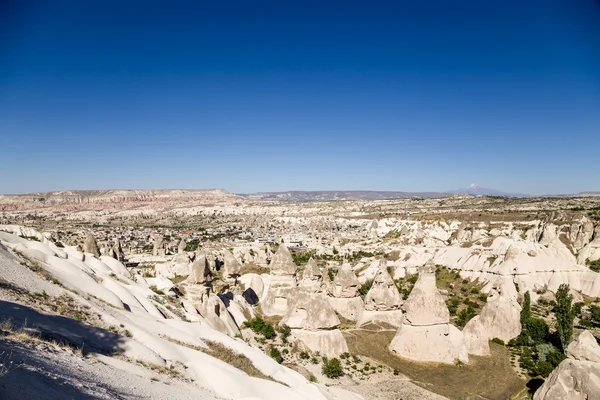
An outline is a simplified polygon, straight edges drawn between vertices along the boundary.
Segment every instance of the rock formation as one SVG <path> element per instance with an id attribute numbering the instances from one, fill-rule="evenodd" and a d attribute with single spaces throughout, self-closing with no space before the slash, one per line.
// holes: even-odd
<path id="1" fill-rule="evenodd" d="M 163 235 L 159 234 L 154 234 L 152 240 L 153 238 L 153 256 L 164 256 L 165 254 L 164 243 L 164 239 Z"/>
<path id="2" fill-rule="evenodd" d="M 360 319 L 357 324 L 359 326 L 371 321 L 378 321 L 387 323 L 396 327 L 400 327 L 403 319 L 401 307 L 403 301 L 393 280 L 389 274 L 384 260 L 380 265 L 378 271 L 373 279 L 373 283 L 364 300 L 365 309 Z"/>
<path id="3" fill-rule="evenodd" d="M 97 257 L 100 257 L 100 251 L 97 244 L 96 240 L 92 233 L 88 231 L 86 234 L 86 238 L 84 242 L 83 249 L 84 253 L 89 253 Z"/>
<path id="4" fill-rule="evenodd" d="M 364 303 L 359 294 L 360 283 L 357 278 L 350 264 L 343 264 L 340 268 L 332 283 L 331 290 L 332 297 L 328 298 L 331 305 L 341 316 L 349 320 L 355 321 L 359 320 L 364 308 Z"/>
<path id="5" fill-rule="evenodd" d="M 224 250 L 224 257 L 223 276 L 225 279 L 232 278 L 234 279 L 239 276 L 240 271 L 242 266 L 233 254 L 229 250 Z"/>
<path id="6" fill-rule="evenodd" d="M 521 307 L 517 301 L 518 295 L 511 276 L 499 276 L 491 289 L 486 303 L 482 309 L 480 315 L 480 321 L 488 334 L 488 339 L 499 338 L 506 342 L 520 334 L 521 330 L 520 317 Z"/>
<path id="7" fill-rule="evenodd" d="M 266 295 L 262 303 L 262 310 L 267 315 L 283 315 L 287 312 L 288 306 L 296 293 L 297 281 L 296 273 L 297 268 L 289 251 L 286 246 L 282 244 L 279 247 L 270 264 L 270 272 L 268 286 L 266 290 Z"/>
<path id="8" fill-rule="evenodd" d="M 572 341 L 567 348 L 567 356 L 570 358 L 582 361 L 589 361 L 597 363 L 600 363 L 600 347 L 595 338 L 589 330 L 584 330 L 578 337 L 578 338 Z"/>
<path id="9" fill-rule="evenodd" d="M 567 354 L 568 358 L 562 361 L 559 365 L 548 377 L 543 384 L 534 394 L 533 400 L 596 400 L 600 399 L 600 348 L 592 334 L 588 331 L 584 331 L 580 336 L 569 345 L 567 349 Z"/>
<path id="10" fill-rule="evenodd" d="M 291 328 L 292 336 L 300 340 L 310 350 L 314 352 L 318 351 L 323 355 L 327 357 L 336 357 L 343 353 L 348 351 L 347 343 L 338 327 L 340 322 L 335 312 L 328 302 L 326 296 L 320 293 L 308 293 L 298 292 L 294 297 L 290 303 L 288 310 L 279 325 L 287 325 Z"/>
<path id="11" fill-rule="evenodd" d="M 186 254 L 187 256 L 186 251 L 187 244 L 185 240 L 185 239 L 182 238 L 179 243 L 178 246 L 178 255 L 182 255 Z"/>
<path id="12" fill-rule="evenodd" d="M 123 261 L 125 260 L 125 255 L 122 248 L 119 238 L 115 238 L 113 247 L 112 248 L 111 256 L 116 259 L 122 262 Z"/>
<path id="13" fill-rule="evenodd" d="M 432 261 L 420 268 L 418 280 L 408 298 L 402 307 L 404 311 L 404 321 L 390 345 L 390 350 L 405 358 L 417 361 L 432 362 L 453 363 L 457 360 L 468 363 L 468 354 L 462 332 L 449 323 L 449 312 L 442 296 L 436 286 L 435 274 L 436 268 Z"/>
<path id="14" fill-rule="evenodd" d="M 469 354 L 481 356 L 486 356 L 490 354 L 489 341 L 489 334 L 487 330 L 480 320 L 480 316 L 478 315 L 467 322 L 462 332 L 467 350 Z"/>
<path id="15" fill-rule="evenodd" d="M 299 284 L 302 289 L 310 291 L 320 292 L 324 290 L 323 283 L 323 275 L 315 260 L 311 257 L 307 263 L 305 267 L 302 275 L 302 279 Z"/>

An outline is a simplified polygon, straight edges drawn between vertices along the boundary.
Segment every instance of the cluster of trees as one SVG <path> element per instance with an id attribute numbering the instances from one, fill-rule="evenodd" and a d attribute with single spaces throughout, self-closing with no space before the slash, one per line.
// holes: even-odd
<path id="1" fill-rule="evenodd" d="M 522 331 L 520 335 L 510 341 L 508 345 L 515 348 L 515 352 L 520 355 L 520 366 L 532 376 L 547 377 L 560 362 L 565 359 L 565 352 L 573 337 L 573 328 L 575 317 L 581 313 L 582 302 L 573 304 L 573 298 L 569 291 L 568 284 L 562 284 L 556 292 L 556 299 L 552 310 L 556 319 L 556 331 L 552 332 L 544 319 L 533 317 L 531 310 L 531 300 L 529 292 L 525 292 L 520 319 L 522 327 Z"/>

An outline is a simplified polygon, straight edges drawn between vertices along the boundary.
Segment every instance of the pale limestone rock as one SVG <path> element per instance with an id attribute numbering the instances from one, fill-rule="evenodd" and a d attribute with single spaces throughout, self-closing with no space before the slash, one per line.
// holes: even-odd
<path id="1" fill-rule="evenodd" d="M 442 296 L 436 286 L 436 279 L 435 275 L 436 267 L 431 261 L 424 266 L 420 268 L 419 277 L 412 290 L 408 298 L 402 306 L 404 313 L 405 323 L 415 326 L 425 326 L 437 324 L 448 324 L 450 317 L 448 309 Z"/>
<path id="2" fill-rule="evenodd" d="M 277 315 L 281 316 L 285 315 L 288 310 L 289 305 L 292 303 L 294 298 L 298 292 L 297 287 L 291 286 L 286 286 L 272 287 L 272 286 L 267 290 L 267 294 L 265 298 L 261 303 L 261 307 L 264 314 L 270 316 Z"/>
<path id="3" fill-rule="evenodd" d="M 490 339 L 499 338 L 506 342 L 520 334 L 521 330 L 520 317 L 521 307 L 517 300 L 518 295 L 511 276 L 499 276 L 496 282 L 491 289 L 486 303 L 482 309 L 480 315 L 480 321 L 487 331 Z"/>
<path id="4" fill-rule="evenodd" d="M 185 250 L 187 246 L 186 240 L 182 238 L 179 243 L 178 246 L 178 255 L 185 255 L 187 256 L 186 250 Z"/>
<path id="5" fill-rule="evenodd" d="M 303 288 L 312 289 L 316 291 L 321 291 L 323 284 L 323 275 L 315 260 L 311 257 L 305 266 L 300 284 Z"/>
<path id="6" fill-rule="evenodd" d="M 154 236 L 153 234 L 153 256 L 164 256 L 165 254 L 164 243 L 164 239 L 163 235 L 159 234 L 155 234 Z"/>
<path id="7" fill-rule="evenodd" d="M 265 286 L 262 278 L 259 274 L 251 273 L 249 274 L 244 274 L 237 280 L 242 284 L 245 291 L 251 290 L 256 296 L 258 300 L 263 297 L 264 293 Z"/>
<path id="8" fill-rule="evenodd" d="M 197 284 L 208 285 L 212 282 L 212 272 L 209 264 L 205 254 L 203 253 L 196 257 L 196 260 L 191 264 L 188 279 L 187 277 L 186 282 Z"/>
<path id="9" fill-rule="evenodd" d="M 403 311 L 399 309 L 397 310 L 379 311 L 375 310 L 375 311 L 364 310 L 358 317 L 356 326 L 360 327 L 369 323 L 376 323 L 374 324 L 383 323 L 388 324 L 394 327 L 398 328 L 402 325 L 403 321 Z"/>
<path id="10" fill-rule="evenodd" d="M 239 328 L 228 311 L 222 300 L 216 294 L 210 294 L 205 300 L 200 303 L 196 302 L 194 305 L 200 314 L 200 315 L 204 317 L 212 328 L 233 337 L 240 334 Z"/>
<path id="11" fill-rule="evenodd" d="M 92 233 L 88 231 L 86 234 L 86 238 L 84 242 L 83 249 L 84 253 L 88 253 L 92 254 L 97 257 L 100 257 L 100 251 L 97 244 L 96 240 Z"/>
<path id="12" fill-rule="evenodd" d="M 346 298 L 342 298 L 328 297 L 328 301 L 335 311 L 344 318 L 353 321 L 359 321 L 364 310 L 364 303 L 361 297 L 357 296 L 358 297 Z"/>
<path id="13" fill-rule="evenodd" d="M 227 250 L 224 250 L 224 261 L 223 272 L 223 276 L 229 278 L 234 278 L 238 276 L 242 267 L 240 263 L 232 253 Z"/>
<path id="14" fill-rule="evenodd" d="M 538 390 L 534 393 L 533 400 L 600 400 L 600 363 L 588 361 L 579 361 L 567 358 L 561 362 L 557 368 L 553 371 Z"/>
<path id="15" fill-rule="evenodd" d="M 293 258 L 287 247 L 285 245 L 281 244 L 272 259 L 270 264 L 271 274 L 274 275 L 295 276 L 297 271 L 297 267 L 294 263 Z"/>
<path id="16" fill-rule="evenodd" d="M 314 352 L 318 352 L 327 357 L 339 357 L 339 355 L 348 351 L 347 344 L 343 335 L 339 329 L 322 331 L 311 331 L 295 329 L 292 329 L 291 333 L 293 337 L 299 340 L 310 350 Z"/>
<path id="17" fill-rule="evenodd" d="M 339 298 L 353 298 L 358 296 L 359 294 L 360 283 L 357 278 L 350 265 L 351 264 L 344 264 L 339 270 L 333 281 L 332 288 L 332 293 L 334 297 Z"/>
<path id="18" fill-rule="evenodd" d="M 428 326 L 414 326 L 403 324 L 396 334 L 390 345 L 390 349 L 401 357 L 416 361 L 425 362 L 431 362 L 454 363 L 457 359 L 464 363 L 468 363 L 468 354 L 461 331 L 454 326 L 449 324 L 439 324 Z"/>
<path id="19" fill-rule="evenodd" d="M 486 356 L 490 355 L 489 340 L 489 335 L 486 329 L 480 321 L 480 316 L 478 315 L 467 322 L 462 332 L 463 334 L 466 347 L 469 354 L 481 356 Z"/>
<path id="20" fill-rule="evenodd" d="M 365 298 L 365 309 L 369 311 L 387 311 L 400 309 L 402 303 L 402 299 L 395 284 L 384 265 L 381 265 L 373 280 L 373 284 Z"/>
<path id="21" fill-rule="evenodd" d="M 318 293 L 314 294 L 303 293 L 299 292 L 294 297 L 291 302 L 285 315 L 279 324 L 283 325 L 287 325 L 291 328 L 312 331 L 333 329 L 339 326 L 340 322 L 334 310 L 329 303 L 326 296 Z"/>
<path id="22" fill-rule="evenodd" d="M 468 363 L 468 352 L 465 343 L 463 333 L 454 326 L 449 323 L 449 312 L 443 299 L 436 286 L 435 274 L 436 268 L 434 263 L 430 260 L 419 270 L 419 278 L 407 300 L 402 306 L 404 313 L 404 319 L 389 347 L 391 351 L 395 352 L 401 357 L 417 361 L 452 363 L 458 360 L 464 363 Z"/>
<path id="23" fill-rule="evenodd" d="M 574 340 L 568 345 L 566 354 L 570 358 L 581 361 L 591 361 L 596 363 L 600 363 L 600 347 L 595 338 L 589 330 L 585 330 Z"/>
<path id="24" fill-rule="evenodd" d="M 125 255 L 122 248 L 119 238 L 115 238 L 113 247 L 112 248 L 112 254 L 111 256 L 121 262 L 125 260 Z"/>

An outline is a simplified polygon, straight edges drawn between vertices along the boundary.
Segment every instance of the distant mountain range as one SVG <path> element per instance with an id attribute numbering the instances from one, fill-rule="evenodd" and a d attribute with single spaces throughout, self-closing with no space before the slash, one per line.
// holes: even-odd
<path id="1" fill-rule="evenodd" d="M 358 190 L 354 191 L 295 191 L 273 192 L 261 192 L 246 194 L 237 194 L 243 197 L 254 200 L 288 201 L 295 202 L 332 201 L 339 200 L 376 200 L 393 199 L 416 198 L 439 198 L 455 194 L 463 194 L 475 196 L 485 195 L 490 196 L 515 197 L 527 197 L 529 195 L 509 193 L 483 187 L 473 184 L 468 187 L 445 192 L 415 192 L 393 191 L 362 191 Z"/>
<path id="2" fill-rule="evenodd" d="M 476 196 L 484 195 L 487 196 L 516 197 L 530 197 L 529 195 L 520 193 L 508 193 L 493 189 L 482 187 L 476 184 L 472 184 L 467 187 L 449 191 L 446 193 L 453 194 L 466 194 Z"/>
<path id="3" fill-rule="evenodd" d="M 521 197 L 536 197 L 527 194 L 519 193 L 511 193 L 483 187 L 477 184 L 472 184 L 463 188 L 441 192 L 420 192 L 386 191 L 352 190 L 346 191 L 342 190 L 334 191 L 293 191 L 271 192 L 261 192 L 246 194 L 237 194 L 248 199 L 256 200 L 301 202 L 306 202 L 346 200 L 377 200 L 394 199 L 417 198 L 440 198 L 451 195 L 491 196 L 508 197 L 514 198 Z M 591 192 L 582 192 L 575 194 L 549 195 L 538 197 L 581 197 L 600 196 L 600 192 Z"/>
<path id="4" fill-rule="evenodd" d="M 414 198 L 440 198 L 448 195 L 440 192 L 412 192 L 390 191 L 287 191 L 283 192 L 262 192 L 247 194 L 237 194 L 249 199 L 256 200 L 286 201 L 295 202 L 329 201 L 340 200 L 378 200 L 391 199 Z"/>

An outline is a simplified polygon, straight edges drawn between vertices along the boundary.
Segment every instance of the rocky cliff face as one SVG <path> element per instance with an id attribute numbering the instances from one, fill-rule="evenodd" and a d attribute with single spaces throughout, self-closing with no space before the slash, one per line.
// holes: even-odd
<path id="1" fill-rule="evenodd" d="M 222 189 L 208 189 L 204 190 L 94 190 L 45 192 L 20 195 L 0 195 L 0 211 L 36 209 L 51 207 L 67 207 L 79 209 L 93 209 L 106 207 L 112 204 L 129 205 L 149 203 L 171 203 L 181 205 L 194 203 L 203 204 L 212 202 L 233 201 L 242 201 L 244 199 Z"/>
<path id="2" fill-rule="evenodd" d="M 567 349 L 567 354 L 568 358 L 561 362 L 557 368 L 551 373 L 544 383 L 536 392 L 533 398 L 535 400 L 589 400 L 600 399 L 600 348 L 592 334 L 588 331 L 584 331 L 580 336 L 569 345 Z"/>

